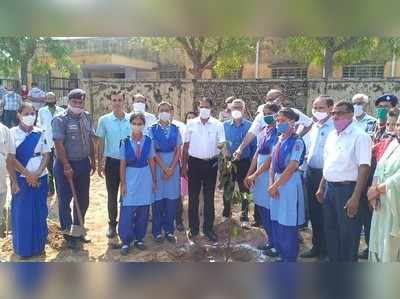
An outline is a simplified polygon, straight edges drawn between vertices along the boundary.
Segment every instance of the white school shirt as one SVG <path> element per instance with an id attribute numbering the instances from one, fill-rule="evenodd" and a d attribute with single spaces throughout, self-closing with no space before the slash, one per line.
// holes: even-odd
<path id="1" fill-rule="evenodd" d="M 257 111 L 258 113 L 253 122 L 251 128 L 250 126 L 249 132 L 257 136 L 262 130 L 265 126 L 264 117 L 263 112 L 264 104 L 258 107 Z M 297 131 L 299 132 L 303 127 L 308 127 L 312 125 L 313 124 L 313 120 L 305 114 L 299 110 L 295 108 L 291 108 L 295 113 L 299 115 L 299 120 L 295 123 L 300 126 L 299 127 Z"/>
<path id="2" fill-rule="evenodd" d="M 5 126 L 1 123 L 0 124 L 0 194 L 6 193 L 7 191 L 7 185 L 6 178 L 7 174 L 6 161 L 8 154 L 15 154 L 15 146 L 13 145 L 13 141 L 11 137 L 10 130 Z"/>
<path id="3" fill-rule="evenodd" d="M 173 124 L 177 126 L 181 136 L 183 138 L 185 134 L 186 126 L 183 122 L 173 119 L 172 121 L 172 125 Z"/>
<path id="4" fill-rule="evenodd" d="M 363 131 L 356 123 L 352 122 L 345 130 L 338 134 L 335 129 L 329 133 L 324 149 L 324 159 L 323 176 L 326 181 L 331 182 L 356 181 L 358 174 L 358 167 L 361 165 L 371 165 L 372 149 L 372 141 L 368 134 Z"/>
<path id="5" fill-rule="evenodd" d="M 54 114 L 52 114 L 48 106 L 47 106 L 40 108 L 38 112 L 38 126 L 42 129 L 45 136 L 46 141 L 50 148 L 53 148 L 54 146 L 53 136 L 52 131 L 52 120 L 58 115 L 65 111 L 62 107 L 57 106 L 56 105 Z"/>
<path id="6" fill-rule="evenodd" d="M 212 117 L 209 118 L 205 124 L 202 123 L 200 117 L 198 117 L 188 121 L 184 137 L 184 143 L 189 142 L 189 147 L 188 152 L 190 156 L 200 159 L 210 159 L 216 157 L 220 152 L 218 145 L 225 142 L 225 134 L 223 124 L 218 120 Z"/>
<path id="7" fill-rule="evenodd" d="M 31 172 L 37 171 L 40 166 L 41 162 L 43 158 L 43 154 L 51 152 L 51 149 L 47 143 L 44 134 L 40 128 L 34 127 L 32 132 L 42 132 L 42 134 L 35 148 L 34 153 L 41 153 L 42 155 L 31 158 L 25 168 Z M 13 141 L 13 145 L 16 145 L 13 149 L 13 153 L 15 154 L 17 148 L 24 140 L 30 133 L 27 133 L 17 126 L 10 129 L 10 133 Z M 47 175 L 47 168 L 45 168 L 40 177 Z M 25 177 L 22 174 L 21 177 Z"/>

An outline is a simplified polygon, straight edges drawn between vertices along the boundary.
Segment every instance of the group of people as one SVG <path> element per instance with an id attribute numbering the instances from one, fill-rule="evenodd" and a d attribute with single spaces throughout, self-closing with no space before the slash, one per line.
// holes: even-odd
<path id="1" fill-rule="evenodd" d="M 65 110 L 57 106 L 54 94 L 48 92 L 43 100 L 48 104 L 37 111 L 30 101 L 22 102 L 18 109 L 18 125 L 9 130 L 4 126 L 0 127 L 1 172 L 9 172 L 12 192 L 12 229 L 14 250 L 17 255 L 27 257 L 42 254 L 47 237 L 47 195 L 56 192 L 58 197 L 60 226 L 69 248 L 76 249 L 90 241 L 86 236 L 85 217 L 89 204 L 90 175 L 96 172 L 105 179 L 108 197 L 109 228 L 106 234 L 110 240 L 119 238 L 121 242 L 117 244 L 122 255 L 127 255 L 133 246 L 144 251 L 148 224 L 151 218 L 151 232 L 156 242 L 176 242 L 175 230 L 184 231 L 182 200 L 188 194 L 188 237 L 194 240 L 200 233 L 199 203 L 201 191 L 204 204 L 202 233 L 212 242 L 219 240 L 214 228 L 215 211 L 214 197 L 221 154 L 237 166 L 232 168 L 232 179 L 238 184 L 240 192 L 252 195 L 242 197 L 240 222 L 246 227 L 250 224 L 248 197 L 254 201 L 254 225 L 264 228 L 268 241 L 259 247 L 265 254 L 285 262 L 295 262 L 299 255 L 299 232 L 310 220 L 313 234 L 312 248 L 300 256 L 335 262 L 357 261 L 359 257 L 379 262 L 397 260 L 400 247 L 399 232 L 400 124 L 397 96 L 387 94 L 375 99 L 376 118 L 367 113 L 369 102 L 368 96 L 356 93 L 351 101 L 342 100 L 335 103 L 332 97 L 322 94 L 312 102 L 312 118 L 292 107 L 288 98 L 280 89 L 273 89 L 268 92 L 253 121 L 246 119 L 246 103 L 232 96 L 226 100 L 226 109 L 220 113 L 220 120 L 213 117 L 213 101 L 209 98 L 200 98 L 196 111 L 188 112 L 184 123 L 174 119 L 174 106 L 167 102 L 159 102 L 156 115 L 146 112 L 147 98 L 140 94 L 134 95 L 132 111 L 126 112 L 127 103 L 123 92 L 113 91 L 109 96 L 112 111 L 99 118 L 96 131 L 89 113 L 84 110 L 86 93 L 76 88 L 68 94 L 68 106 Z M 231 201 L 227 185 L 224 189 L 224 218 L 231 215 Z M 359 255 L 360 237 L 363 233 L 368 248 Z"/>

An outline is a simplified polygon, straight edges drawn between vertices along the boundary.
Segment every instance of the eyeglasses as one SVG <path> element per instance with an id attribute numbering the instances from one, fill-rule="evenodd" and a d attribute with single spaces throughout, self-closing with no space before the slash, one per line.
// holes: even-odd
<path id="1" fill-rule="evenodd" d="M 22 116 L 36 116 L 36 113 L 34 112 L 29 112 L 31 113 L 22 114 Z"/>

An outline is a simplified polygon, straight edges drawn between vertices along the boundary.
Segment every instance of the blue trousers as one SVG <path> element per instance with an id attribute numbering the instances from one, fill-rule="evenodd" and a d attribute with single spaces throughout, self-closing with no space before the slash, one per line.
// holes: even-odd
<path id="1" fill-rule="evenodd" d="M 262 225 L 268 237 L 268 240 L 269 244 L 275 248 L 275 244 L 272 232 L 272 222 L 270 216 L 270 210 L 266 208 L 259 205 L 255 205 L 257 212 L 260 217 Z"/>
<path id="2" fill-rule="evenodd" d="M 119 236 L 123 244 L 128 246 L 134 241 L 141 241 L 145 238 L 149 216 L 149 205 L 144 205 L 140 206 L 121 206 L 120 211 L 120 217 L 119 221 L 118 230 Z"/>
<path id="3" fill-rule="evenodd" d="M 278 234 L 279 252 L 281 257 L 284 262 L 296 262 L 298 255 L 299 251 L 298 230 L 298 226 L 287 226 L 278 224 Z"/>
<path id="4" fill-rule="evenodd" d="M 58 197 L 59 215 L 61 230 L 69 230 L 72 224 L 79 225 L 79 221 L 76 209 L 74 206 L 73 215 L 71 215 L 71 208 L 70 206 L 72 198 L 72 192 L 68 181 L 64 174 L 63 164 L 57 159 L 54 165 L 54 174 L 56 182 L 56 188 Z M 85 215 L 89 205 L 90 172 L 90 162 L 88 158 L 77 161 L 69 161 L 74 172 L 74 176 L 73 180 L 77 195 L 77 196 L 83 219 L 85 219 Z"/>
<path id="5" fill-rule="evenodd" d="M 175 230 L 174 220 L 176 216 L 177 205 L 178 203 L 178 199 L 174 200 L 166 199 L 155 201 L 152 205 L 152 233 L 154 237 L 156 237 L 161 234 L 162 228 L 166 234 L 173 234 Z"/>
<path id="6" fill-rule="evenodd" d="M 354 191 L 355 183 L 344 184 L 327 182 L 326 192 L 323 205 L 324 223 L 328 256 L 331 262 L 346 262 L 357 261 L 358 257 L 358 252 L 361 228 L 361 218 L 358 212 L 354 218 L 349 218 L 347 215 L 347 210 L 343 208 Z"/>
<path id="7" fill-rule="evenodd" d="M 274 242 L 274 247 L 279 253 L 280 251 L 279 245 L 280 247 L 279 240 L 279 223 L 276 221 L 271 220 L 271 237 Z"/>

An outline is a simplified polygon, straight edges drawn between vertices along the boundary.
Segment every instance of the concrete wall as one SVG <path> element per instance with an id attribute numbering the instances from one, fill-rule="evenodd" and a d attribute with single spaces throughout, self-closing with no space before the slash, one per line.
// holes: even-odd
<path id="1" fill-rule="evenodd" d="M 182 81 L 136 81 L 120 80 L 106 81 L 85 80 L 81 81 L 81 88 L 87 91 L 87 109 L 92 112 L 95 120 L 101 115 L 110 111 L 110 103 L 108 97 L 112 90 L 121 89 L 126 96 L 126 105 L 127 111 L 131 111 L 133 94 L 141 93 L 149 99 L 148 111 L 155 112 L 157 104 L 163 100 L 167 101 L 173 104 L 175 108 L 175 117 L 182 120 L 186 112 L 194 109 L 196 99 L 203 97 L 210 97 L 215 102 L 214 113 L 215 117 L 224 107 L 224 100 L 231 95 L 246 100 L 249 116 L 254 116 L 257 106 L 262 103 L 267 92 L 272 88 L 280 88 L 288 95 L 294 107 L 305 110 L 310 114 L 312 102 L 319 94 L 330 94 L 336 101 L 344 99 L 350 100 L 355 93 L 366 93 L 370 98 L 370 111 L 373 111 L 373 102 L 379 96 L 385 93 L 393 93 L 400 97 L 400 79 L 372 80 L 289 80 L 285 81 L 268 79 L 261 80 L 204 80 L 192 81 L 188 80 Z"/>

